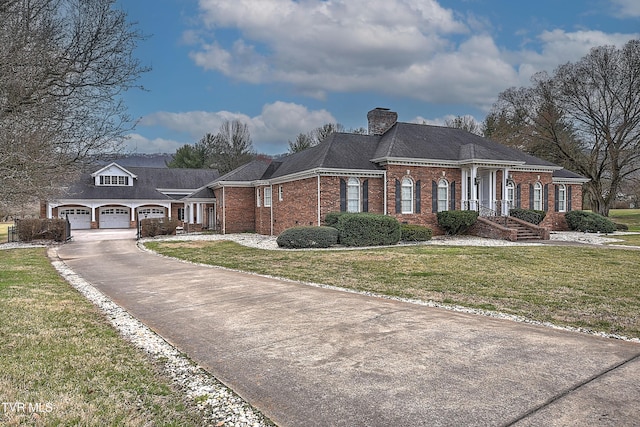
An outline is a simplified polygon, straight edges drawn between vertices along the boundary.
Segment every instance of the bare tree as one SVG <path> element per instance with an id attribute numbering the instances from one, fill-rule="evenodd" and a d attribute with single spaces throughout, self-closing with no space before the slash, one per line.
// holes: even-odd
<path id="1" fill-rule="evenodd" d="M 633 177 L 640 168 L 640 40 L 631 40 L 620 49 L 610 46 L 597 47 L 576 63 L 568 63 L 556 69 L 552 77 L 543 72 L 533 77 L 532 88 L 513 88 L 501 93 L 492 113 L 496 117 L 502 119 L 518 128 L 523 145 L 532 153 L 556 162 L 591 179 L 585 187 L 592 210 L 607 216 L 622 185 Z"/>
<path id="2" fill-rule="evenodd" d="M 255 154 L 248 126 L 238 120 L 223 122 L 218 132 L 211 142 L 208 153 L 209 153 L 208 163 L 209 167 L 216 169 L 222 174 L 229 172 L 242 165 L 247 163 L 255 158 Z"/>
<path id="3" fill-rule="evenodd" d="M 445 122 L 445 126 L 453 128 L 461 129 L 474 134 L 478 135 L 482 135 L 483 133 L 482 125 L 475 120 L 472 116 L 466 115 L 464 116 L 458 116 L 453 119 L 447 119 Z"/>
<path id="4" fill-rule="evenodd" d="M 112 153 L 121 150 L 126 133 L 132 129 L 135 123 L 128 115 L 121 98 L 123 92 L 134 87 L 141 74 L 148 70 L 134 58 L 133 51 L 143 37 L 127 19 L 126 13 L 116 8 L 114 0 L 4 0 L 0 2 L 0 178 L 3 183 L 0 187 L 0 199 L 7 203 L 22 202 L 28 199 L 50 197 L 62 183 L 69 180 L 88 160 L 105 153 Z"/>
<path id="5" fill-rule="evenodd" d="M 289 141 L 289 152 L 293 153 L 304 150 L 308 148 L 316 146 L 333 133 L 338 132 L 345 132 L 344 126 L 338 123 L 327 123 L 312 130 L 305 134 L 301 133 L 297 136 L 294 142 Z M 366 133 L 362 128 L 357 130 L 352 131 L 352 133 Z"/>

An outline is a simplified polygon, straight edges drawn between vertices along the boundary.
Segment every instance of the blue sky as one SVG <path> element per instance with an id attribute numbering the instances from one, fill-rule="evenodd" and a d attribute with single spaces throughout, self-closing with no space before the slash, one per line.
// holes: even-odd
<path id="1" fill-rule="evenodd" d="M 527 86 L 533 72 L 552 71 L 560 64 L 581 59 L 594 45 L 623 45 L 627 40 L 640 38 L 640 0 L 238 0 L 121 0 L 117 1 L 148 39 L 140 43 L 135 56 L 153 69 L 139 80 L 147 91 L 131 90 L 124 95 L 131 115 L 141 120 L 128 141 L 128 150 L 139 153 L 172 152 L 184 144 L 197 142 L 206 132 L 216 133 L 224 120 L 239 119 L 248 125 L 256 152 L 268 154 L 283 154 L 297 135 L 332 121 L 350 128 L 366 127 L 366 113 L 374 107 L 386 107 L 398 112 L 400 121 L 442 124 L 448 118 L 468 114 L 482 122 L 499 93 L 512 86 Z"/>

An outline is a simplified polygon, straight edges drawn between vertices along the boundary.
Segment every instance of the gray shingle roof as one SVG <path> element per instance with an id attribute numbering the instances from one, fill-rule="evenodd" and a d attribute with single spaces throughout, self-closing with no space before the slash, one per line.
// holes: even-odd
<path id="1" fill-rule="evenodd" d="M 192 190 L 200 188 L 215 179 L 218 175 L 217 170 L 205 169 L 183 169 L 161 168 L 128 167 L 124 168 L 139 177 L 133 181 L 133 186 L 95 186 L 90 173 L 84 173 L 77 182 L 73 183 L 61 197 L 75 199 L 140 199 L 169 200 L 173 198 L 158 191 L 157 189 Z M 190 193 L 185 190 L 185 194 Z"/>
<path id="2" fill-rule="evenodd" d="M 247 181 L 264 180 L 283 177 L 317 169 L 334 169 L 376 171 L 384 170 L 380 163 L 384 159 L 408 159 L 457 162 L 474 161 L 496 161 L 506 164 L 520 165 L 556 169 L 557 165 L 460 129 L 418 124 L 396 122 L 384 135 L 366 135 L 346 133 L 333 133 L 317 146 L 290 155 L 274 161 L 270 165 L 259 160 L 246 164 L 215 181 Z M 567 171 L 576 177 L 580 176 Z"/>
<path id="3" fill-rule="evenodd" d="M 381 136 L 374 158 L 407 158 L 452 161 L 479 160 L 491 160 L 511 162 L 524 162 L 529 165 L 544 166 L 555 166 L 554 164 L 509 147 L 460 129 L 419 124 L 397 122 L 388 132 Z"/>

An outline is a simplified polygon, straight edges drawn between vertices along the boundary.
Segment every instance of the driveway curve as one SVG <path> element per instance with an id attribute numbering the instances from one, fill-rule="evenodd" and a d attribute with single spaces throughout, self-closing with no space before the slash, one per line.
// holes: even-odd
<path id="1" fill-rule="evenodd" d="M 636 425 L 640 419 L 640 344 L 384 299 L 181 262 L 141 251 L 131 233 L 74 232 L 75 240 L 57 249 L 57 255 L 65 264 L 215 376 L 279 426 L 500 426 Z"/>

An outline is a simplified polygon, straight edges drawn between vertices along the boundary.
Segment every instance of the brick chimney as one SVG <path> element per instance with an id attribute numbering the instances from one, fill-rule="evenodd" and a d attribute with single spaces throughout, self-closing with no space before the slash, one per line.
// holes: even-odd
<path id="1" fill-rule="evenodd" d="M 368 122 L 368 135 L 382 135 L 392 127 L 396 122 L 398 116 L 396 112 L 391 111 L 387 108 L 380 108 L 378 107 L 368 112 L 367 116 Z"/>

